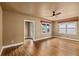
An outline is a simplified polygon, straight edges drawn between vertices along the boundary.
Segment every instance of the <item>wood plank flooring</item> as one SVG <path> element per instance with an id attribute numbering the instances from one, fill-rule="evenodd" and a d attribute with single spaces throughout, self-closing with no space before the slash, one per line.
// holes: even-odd
<path id="1" fill-rule="evenodd" d="M 27 41 L 29 40 L 25 40 L 23 45 L 19 46 L 14 48 L 15 47 L 6 49 L 5 48 L 2 54 L 2 56 L 79 56 L 79 42 L 69 40 L 63 39 L 54 38 L 50 39 L 41 41 L 33 42 L 31 40 Z"/>

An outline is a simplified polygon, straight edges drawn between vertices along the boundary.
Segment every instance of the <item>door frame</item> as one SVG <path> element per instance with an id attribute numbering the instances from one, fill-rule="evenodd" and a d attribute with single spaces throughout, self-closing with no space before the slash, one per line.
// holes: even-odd
<path id="1" fill-rule="evenodd" d="M 33 41 L 35 41 L 35 21 L 33 20 L 24 20 L 24 25 L 25 27 L 25 22 L 31 22 L 33 25 L 33 29 L 32 27 L 34 35 L 33 36 Z M 25 41 L 25 38 L 24 39 Z"/>

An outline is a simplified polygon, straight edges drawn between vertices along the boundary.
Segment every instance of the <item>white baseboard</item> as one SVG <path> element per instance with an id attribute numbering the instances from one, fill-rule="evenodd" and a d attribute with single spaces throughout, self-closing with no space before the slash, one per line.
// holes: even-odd
<path id="1" fill-rule="evenodd" d="M 34 40 L 35 41 L 46 40 L 44 39 L 52 38 L 52 36 L 48 37 L 41 38 Z"/>
<path id="2" fill-rule="evenodd" d="M 54 36 L 52 36 L 57 38 L 66 39 L 75 41 L 79 41 L 78 39 L 74 39 L 65 37 Z M 52 38 L 50 37 L 44 37 L 46 38 L 42 38 L 34 40 L 35 41 L 44 40 L 42 39 Z"/>
<path id="3" fill-rule="evenodd" d="M 1 48 L 0 57 L 3 51 L 3 49 L 16 46 L 23 44 L 25 42 L 22 42 L 14 44 L 4 46 Z"/>
<path id="4" fill-rule="evenodd" d="M 63 39 L 66 39 L 75 41 L 79 41 L 78 39 L 76 39 L 64 37 L 55 36 L 55 37 Z"/>
<path id="5" fill-rule="evenodd" d="M 41 38 L 39 39 L 45 39 L 53 37 L 51 36 L 47 37 Z"/>
<path id="6" fill-rule="evenodd" d="M 22 42 L 14 44 L 4 46 L 1 48 L 7 48 L 20 45 L 24 43 L 25 42 Z"/>

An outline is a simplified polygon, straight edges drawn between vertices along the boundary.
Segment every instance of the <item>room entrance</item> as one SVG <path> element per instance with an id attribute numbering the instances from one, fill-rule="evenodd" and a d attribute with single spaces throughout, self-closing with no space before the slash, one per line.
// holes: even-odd
<path id="1" fill-rule="evenodd" d="M 35 39 L 35 22 L 31 20 L 24 20 L 24 38 L 25 40 L 30 39 L 34 41 Z"/>

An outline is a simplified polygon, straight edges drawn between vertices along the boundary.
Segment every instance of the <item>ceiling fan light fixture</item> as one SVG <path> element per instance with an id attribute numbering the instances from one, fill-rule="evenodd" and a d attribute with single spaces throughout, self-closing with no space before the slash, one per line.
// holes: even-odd
<path id="1" fill-rule="evenodd" d="M 53 16 L 55 16 L 55 13 L 53 13 Z"/>

